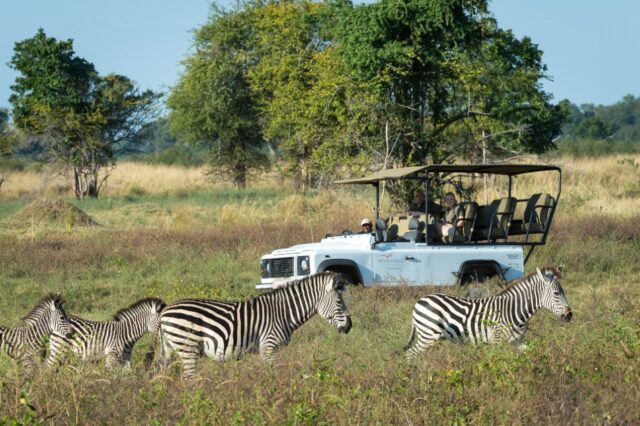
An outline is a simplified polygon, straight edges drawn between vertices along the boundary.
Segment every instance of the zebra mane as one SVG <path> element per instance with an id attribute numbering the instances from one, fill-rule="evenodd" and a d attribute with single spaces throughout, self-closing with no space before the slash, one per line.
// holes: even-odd
<path id="1" fill-rule="evenodd" d="M 125 308 L 119 310 L 114 314 L 113 321 L 120 321 L 127 318 L 127 315 L 141 306 L 147 304 L 153 304 L 158 303 L 163 310 L 166 305 L 160 298 L 152 297 L 149 297 L 142 299 L 135 302 L 131 305 Z"/>
<path id="2" fill-rule="evenodd" d="M 300 285 L 301 286 L 307 285 L 307 283 L 316 279 L 319 279 L 325 282 L 326 277 L 331 277 L 337 274 L 330 271 L 326 271 L 318 274 L 308 276 L 300 279 L 294 280 L 290 280 L 274 283 L 274 287 L 269 291 L 262 294 L 263 295 L 271 294 L 282 291 L 284 289 Z"/>
<path id="3" fill-rule="evenodd" d="M 57 294 L 49 293 L 40 299 L 40 300 L 32 309 L 28 314 L 20 319 L 27 322 L 37 320 L 41 315 L 42 310 L 44 309 L 47 304 L 52 303 L 59 305 L 63 305 L 64 301 L 63 297 L 58 293 Z"/>
<path id="4" fill-rule="evenodd" d="M 533 276 L 537 275 L 537 270 L 532 272 L 531 272 L 523 277 L 508 284 L 500 293 L 496 294 L 496 296 L 499 296 L 509 292 L 512 289 L 521 283 L 528 280 Z M 562 278 L 562 268 L 555 266 L 545 266 L 547 267 L 537 268 L 543 271 L 552 271 L 557 277 Z"/>

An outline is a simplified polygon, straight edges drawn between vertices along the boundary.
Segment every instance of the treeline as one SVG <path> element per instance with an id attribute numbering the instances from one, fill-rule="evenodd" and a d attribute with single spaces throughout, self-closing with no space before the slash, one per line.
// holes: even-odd
<path id="1" fill-rule="evenodd" d="M 640 152 L 640 99 L 628 94 L 621 101 L 609 106 L 586 104 L 579 106 L 571 104 L 569 108 L 569 121 L 563 128 L 562 137 L 558 143 L 558 149 L 560 153 L 582 156 L 591 156 L 614 153 L 635 153 Z"/>
<path id="2" fill-rule="evenodd" d="M 213 6 L 208 22 L 195 31 L 193 51 L 184 62 L 184 72 L 165 100 L 169 114 L 158 122 L 150 114 L 159 94 L 138 91 L 125 77 L 100 77 L 88 62 L 73 53 L 71 41 L 57 42 L 43 33 L 17 44 L 11 65 L 20 73 L 11 99 L 15 129 L 42 143 L 42 149 L 77 175 L 85 159 L 91 159 L 89 174 L 92 182 L 102 182 L 96 171 L 107 170 L 131 145 L 144 146 L 148 157 L 172 149 L 175 156 L 194 155 L 210 167 L 212 174 L 243 188 L 249 174 L 277 165 L 279 171 L 305 187 L 328 184 L 339 174 L 363 173 L 382 168 L 441 162 L 495 160 L 525 152 L 540 153 L 553 149 L 569 113 L 569 102 L 551 103 L 551 96 L 541 89 L 546 73 L 541 51 L 529 37 L 519 39 L 509 30 L 500 28 L 488 9 L 488 0 L 384 0 L 359 6 L 345 0 L 281 2 L 250 0 L 228 11 Z M 58 54 L 50 67 L 50 59 L 32 44 L 43 44 Z M 78 191 L 78 196 L 97 196 L 97 192 Z M 121 86 L 120 93 L 109 88 L 115 82 Z"/>

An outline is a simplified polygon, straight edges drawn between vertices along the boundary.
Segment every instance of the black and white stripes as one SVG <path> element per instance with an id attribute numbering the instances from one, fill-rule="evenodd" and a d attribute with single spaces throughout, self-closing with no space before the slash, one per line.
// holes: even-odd
<path id="1" fill-rule="evenodd" d="M 342 297 L 345 284 L 337 273 L 325 273 L 304 278 L 267 293 L 242 302 L 224 302 L 209 300 L 187 299 L 168 305 L 160 316 L 161 356 L 163 364 L 169 359 L 171 351 L 175 351 L 182 361 L 184 377 L 193 377 L 198 357 L 207 356 L 219 361 L 240 356 L 247 352 L 259 352 L 265 361 L 272 361 L 276 349 L 289 343 L 293 332 L 317 313 L 342 333 L 348 333 L 351 327 L 351 319 Z"/>
<path id="2" fill-rule="evenodd" d="M 55 295 L 50 294 L 42 298 L 29 314 L 22 319 L 27 325 L 11 328 L 0 327 L 0 349 L 4 350 L 10 357 L 15 358 L 25 369 L 31 369 L 34 365 L 37 356 L 45 350 L 46 338 L 53 333 L 69 337 L 71 331 L 68 319 L 63 307 L 63 299 L 59 294 Z"/>
<path id="3" fill-rule="evenodd" d="M 164 302 L 157 298 L 147 298 L 138 301 L 128 307 L 117 312 L 112 321 L 91 321 L 75 316 L 70 316 L 69 321 L 74 334 L 72 340 L 56 333 L 52 334 L 49 355 L 47 359 L 47 365 L 53 365 L 62 353 L 73 352 L 84 360 L 94 360 L 106 358 L 105 364 L 108 369 L 117 361 L 123 364 L 126 368 L 130 368 L 131 353 L 134 345 L 146 332 L 157 332 L 159 314 L 165 306 Z"/>
<path id="4" fill-rule="evenodd" d="M 496 296 L 483 299 L 471 300 L 444 294 L 432 294 L 419 300 L 414 306 L 412 326 L 408 344 L 405 349 L 408 358 L 416 356 L 439 339 L 448 339 L 460 341 L 470 340 L 475 343 L 482 342 L 494 343 L 502 341 L 519 341 L 526 331 L 530 319 L 539 308 L 546 308 L 565 321 L 571 321 L 572 313 L 559 281 L 562 272 L 556 268 L 538 269 Z"/>

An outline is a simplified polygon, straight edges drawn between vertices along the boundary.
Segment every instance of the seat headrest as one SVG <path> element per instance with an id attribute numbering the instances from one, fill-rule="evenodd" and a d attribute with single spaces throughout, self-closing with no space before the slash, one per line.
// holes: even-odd
<path id="1" fill-rule="evenodd" d="M 387 225 L 385 220 L 381 218 L 377 218 L 375 223 L 376 225 L 376 229 L 379 230 L 385 230 L 387 229 Z"/>
<path id="2" fill-rule="evenodd" d="M 408 224 L 408 228 L 410 231 L 414 231 L 419 229 L 419 226 L 420 224 L 417 218 L 413 217 L 414 218 L 411 218 Z"/>

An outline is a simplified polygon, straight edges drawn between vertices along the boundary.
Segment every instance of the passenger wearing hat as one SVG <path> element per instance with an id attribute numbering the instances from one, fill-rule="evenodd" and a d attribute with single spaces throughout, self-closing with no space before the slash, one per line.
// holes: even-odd
<path id="1" fill-rule="evenodd" d="M 372 223 L 370 219 L 369 218 L 365 218 L 361 220 L 361 229 L 360 234 L 370 234 L 372 231 Z"/>

